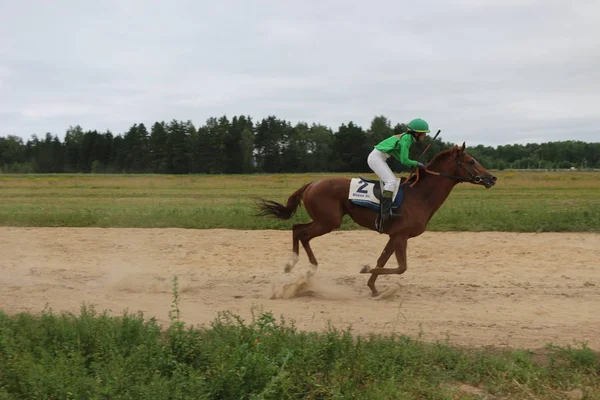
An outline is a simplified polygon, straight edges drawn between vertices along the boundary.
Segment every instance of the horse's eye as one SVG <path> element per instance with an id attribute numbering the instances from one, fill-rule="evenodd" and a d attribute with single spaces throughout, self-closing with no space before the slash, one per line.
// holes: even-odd
<path id="1" fill-rule="evenodd" d="M 469 162 L 470 165 L 475 165 L 475 160 L 473 159 L 472 158 Z"/>

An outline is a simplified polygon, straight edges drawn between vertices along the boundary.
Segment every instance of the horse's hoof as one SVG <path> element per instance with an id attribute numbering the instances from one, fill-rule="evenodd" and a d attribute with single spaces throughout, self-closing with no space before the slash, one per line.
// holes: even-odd
<path id="1" fill-rule="evenodd" d="M 372 297 L 375 298 L 379 296 L 381 294 L 378 292 L 374 292 L 373 294 L 372 292 Z"/>
<path id="2" fill-rule="evenodd" d="M 298 256 L 294 253 L 292 253 L 292 255 L 289 261 L 286 262 L 284 266 L 284 272 L 287 273 L 291 272 L 295 265 L 297 264 L 298 260 Z"/>

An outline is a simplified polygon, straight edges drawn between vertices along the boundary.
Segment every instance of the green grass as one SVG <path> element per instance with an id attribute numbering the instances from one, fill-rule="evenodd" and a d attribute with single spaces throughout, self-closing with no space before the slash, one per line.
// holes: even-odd
<path id="1" fill-rule="evenodd" d="M 584 345 L 568 347 L 549 346 L 538 350 L 480 348 L 472 349 L 456 347 L 444 342 L 427 343 L 404 336 L 355 336 L 350 328 L 338 329 L 331 326 L 321 333 L 299 331 L 291 320 L 277 319 L 269 312 L 254 313 L 251 322 L 224 311 L 209 326 L 187 327 L 180 322 L 176 310 L 171 316 L 171 325 L 165 328 L 139 314 L 114 317 L 83 306 L 79 315 L 57 314 L 47 310 L 40 315 L 20 314 L 12 316 L 0 313 L 0 399 L 91 399 L 459 399 L 482 398 L 487 394 L 498 398 L 525 399 L 564 399 L 567 392 L 579 391 L 589 399 L 600 399 L 600 355 Z"/>
<path id="2" fill-rule="evenodd" d="M 230 228 L 235 229 L 288 229 L 292 223 L 309 220 L 302 207 L 293 222 L 254 217 L 250 197 L 256 195 L 282 202 L 295 190 L 305 183 L 335 174 L 222 175 L 195 175 L 175 176 L 153 175 L 0 175 L 0 225 L 9 226 L 130 227 Z M 499 183 L 490 190 L 467 184 L 458 185 L 441 208 L 429 223 L 428 229 L 435 231 L 517 231 L 524 232 L 563 231 L 600 232 L 600 172 L 555 172 L 495 171 Z M 362 229 L 346 216 L 341 230 Z M 354 174 L 336 174 L 350 177 Z"/>

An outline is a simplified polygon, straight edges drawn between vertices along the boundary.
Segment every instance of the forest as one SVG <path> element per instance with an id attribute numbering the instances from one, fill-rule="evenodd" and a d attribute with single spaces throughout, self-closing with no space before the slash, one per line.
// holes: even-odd
<path id="1" fill-rule="evenodd" d="M 255 121 L 249 116 L 234 116 L 230 118 L 225 115 L 218 118 L 210 118 L 198 128 L 192 121 L 158 121 L 148 127 L 142 123 L 136 123 L 126 132 L 118 133 L 84 130 L 78 125 L 68 127 L 63 140 L 48 132 L 42 137 L 34 135 L 26 141 L 15 135 L 0 137 L 0 173 L 90 173 L 223 174 L 334 172 L 370 172 L 366 159 L 374 145 L 393 134 L 404 132 L 407 127 L 401 123 L 394 124 L 385 116 L 375 116 L 367 130 L 353 122 L 343 123 L 335 130 L 321 124 L 300 122 L 294 125 L 288 121 L 272 116 Z M 501 145 L 496 147 L 479 145 L 468 147 L 468 152 L 488 169 L 583 169 L 600 168 L 600 144 L 577 141 Z M 453 145 L 438 137 L 420 161 L 426 161 L 439 152 Z M 411 150 L 411 158 L 416 159 L 430 142 L 431 137 L 422 142 L 415 144 Z M 390 166 L 397 172 L 407 170 L 398 161 L 390 160 Z"/>

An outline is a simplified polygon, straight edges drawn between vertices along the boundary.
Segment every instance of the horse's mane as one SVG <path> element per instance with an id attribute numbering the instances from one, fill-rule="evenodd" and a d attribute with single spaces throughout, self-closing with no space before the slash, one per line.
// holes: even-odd
<path id="1" fill-rule="evenodd" d="M 454 148 L 450 148 L 450 149 L 445 150 L 437 154 L 427 165 L 431 166 L 435 165 L 443 159 L 450 155 L 451 155 L 454 150 Z"/>

